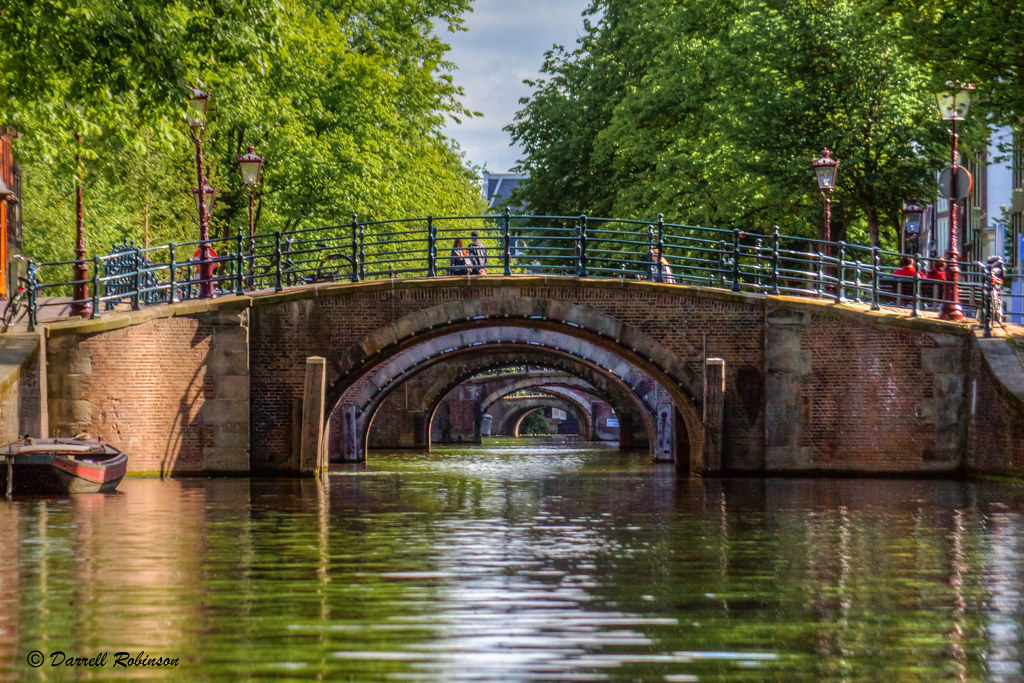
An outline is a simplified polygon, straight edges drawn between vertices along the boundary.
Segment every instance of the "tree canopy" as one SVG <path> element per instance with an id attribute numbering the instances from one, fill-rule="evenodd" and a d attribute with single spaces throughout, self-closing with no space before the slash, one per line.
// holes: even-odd
<path id="1" fill-rule="evenodd" d="M 896 246 L 904 201 L 934 196 L 933 172 L 948 163 L 949 137 L 935 110 L 934 92 L 949 79 L 974 80 L 991 92 L 982 113 L 962 128 L 968 148 L 982 149 L 986 123 L 1011 121 L 1020 104 L 1021 9 L 995 9 L 993 0 L 967 0 L 967 11 L 936 2 L 908 0 L 653 0 L 644 4 L 617 0 L 594 0 L 588 12 L 587 30 L 574 49 L 553 48 L 509 131 L 526 149 L 520 169 L 530 174 L 518 196 L 540 214 L 587 214 L 652 219 L 659 211 L 671 222 L 767 232 L 776 224 L 786 233 L 822 236 L 822 202 L 810 164 L 826 147 L 841 161 L 833 205 L 832 238 Z M 983 16 L 990 45 L 973 37 L 959 59 L 952 47 L 968 21 Z M 997 34 L 995 15 L 1004 27 L 1017 25 L 1016 37 Z M 998 47 L 1016 40 L 1003 59 Z"/>
<path id="2" fill-rule="evenodd" d="M 197 239 L 196 210 L 191 188 L 196 185 L 195 153 L 189 130 L 182 120 L 191 83 L 211 93 L 203 144 L 207 174 L 219 192 L 210 231 L 225 236 L 248 224 L 248 195 L 240 180 L 236 158 L 252 145 L 265 157 L 259 231 L 347 223 L 354 212 L 367 219 L 432 214 L 475 214 L 484 210 L 479 191 L 454 142 L 440 135 L 445 118 L 473 115 L 461 106 L 437 28 L 458 31 L 471 0 L 219 0 L 200 4 L 149 0 L 42 0 L 8 5 L 0 14 L 0 101 L 6 102 L 2 122 L 19 130 L 16 152 L 22 165 L 25 251 L 43 260 L 71 258 L 74 239 L 75 131 L 83 132 L 88 249 L 104 252 L 122 238 L 150 244 Z"/>

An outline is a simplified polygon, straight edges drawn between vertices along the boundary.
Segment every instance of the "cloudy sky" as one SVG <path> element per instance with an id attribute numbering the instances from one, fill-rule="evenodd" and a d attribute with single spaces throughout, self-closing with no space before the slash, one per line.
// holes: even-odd
<path id="1" fill-rule="evenodd" d="M 501 129 L 512 122 L 515 113 L 520 107 L 518 99 L 531 93 L 521 81 L 537 77 L 545 53 L 554 43 L 572 49 L 583 30 L 582 14 L 590 0 L 474 0 L 472 13 L 466 16 L 466 30 L 455 34 L 443 33 L 442 38 L 453 47 L 447 58 L 459 66 L 453 79 L 465 89 L 464 105 L 470 110 L 482 112 L 484 116 L 449 125 L 444 132 L 456 140 L 465 153 L 467 162 L 483 167 L 492 172 L 504 172 L 513 167 L 522 151 L 512 146 L 509 134 Z"/>

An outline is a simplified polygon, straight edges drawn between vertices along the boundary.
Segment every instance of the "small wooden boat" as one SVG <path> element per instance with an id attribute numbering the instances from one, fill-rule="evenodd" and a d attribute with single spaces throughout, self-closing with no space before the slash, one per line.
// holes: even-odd
<path id="1" fill-rule="evenodd" d="M 27 436 L 20 441 L 0 447 L 0 479 L 8 496 L 17 493 L 35 494 L 44 493 L 84 493 L 113 491 L 125 475 L 127 468 L 127 455 L 115 448 L 97 439 L 83 438 L 66 439 L 58 438 L 33 439 Z"/>

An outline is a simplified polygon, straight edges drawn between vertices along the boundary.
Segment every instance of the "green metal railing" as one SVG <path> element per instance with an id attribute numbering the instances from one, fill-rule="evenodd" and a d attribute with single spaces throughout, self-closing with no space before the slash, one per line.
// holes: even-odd
<path id="1" fill-rule="evenodd" d="M 784 235 L 776 228 L 763 234 L 665 223 L 660 216 L 654 221 L 558 216 L 513 215 L 506 211 L 500 215 L 414 218 L 380 221 L 359 221 L 355 215 L 349 224 L 270 233 L 210 239 L 213 256 L 205 270 L 199 262 L 200 242 L 175 243 L 145 248 L 126 243 L 105 256 L 95 256 L 89 261 L 88 300 L 70 302 L 90 305 L 92 318 L 110 310 L 181 301 L 198 297 L 201 283 L 211 282 L 216 296 L 324 282 L 355 282 L 399 278 L 445 277 L 454 273 L 449 255 L 454 241 L 460 237 L 468 247 L 471 231 L 477 231 L 487 250 L 486 274 L 510 276 L 534 274 L 655 281 L 758 293 L 811 297 L 909 309 L 909 314 L 940 309 L 948 290 L 943 282 L 895 276 L 902 255 L 872 247 Z M 40 309 L 49 305 L 67 306 L 74 290 L 73 262 L 28 262 L 30 325 L 36 325 Z M 961 261 L 960 300 L 966 315 L 990 322 L 1001 320 L 1001 311 L 991 310 L 999 298 L 991 265 Z M 663 254 L 664 261 L 651 258 L 654 253 Z"/>

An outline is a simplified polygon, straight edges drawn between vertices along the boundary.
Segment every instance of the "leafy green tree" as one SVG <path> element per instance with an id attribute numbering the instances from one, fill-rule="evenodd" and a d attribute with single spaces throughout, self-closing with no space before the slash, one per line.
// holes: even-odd
<path id="1" fill-rule="evenodd" d="M 231 235 L 248 224 L 248 196 L 239 179 L 236 158 L 251 144 L 267 159 L 261 188 L 260 231 L 347 223 L 354 212 L 365 218 L 447 213 L 474 214 L 483 210 L 482 200 L 453 143 L 438 132 L 445 117 L 471 115 L 460 106 L 444 57 L 447 47 L 435 33 L 435 24 L 457 30 L 469 0 L 342 1 L 244 0 L 193 6 L 149 1 L 87 0 L 71 5 L 57 0 L 45 0 L 0 12 L 0 96 L 10 103 L 5 122 L 21 130 L 17 154 L 23 166 L 26 252 L 46 260 L 70 258 L 73 247 L 74 131 L 83 130 L 87 235 L 89 252 L 105 253 L 113 242 L 128 238 L 144 245 L 197 240 L 196 211 L 191 188 L 196 185 L 195 150 L 188 130 L 181 119 L 190 82 L 212 93 L 202 145 L 210 183 L 221 189 L 210 225 L 212 235 Z"/>

